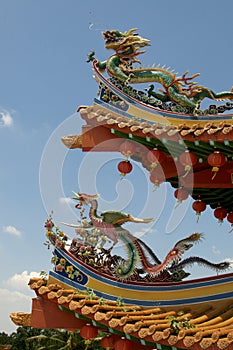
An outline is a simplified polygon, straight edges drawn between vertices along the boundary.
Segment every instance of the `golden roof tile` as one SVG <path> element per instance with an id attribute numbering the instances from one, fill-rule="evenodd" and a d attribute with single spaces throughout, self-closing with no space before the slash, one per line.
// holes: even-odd
<path id="1" fill-rule="evenodd" d="M 32 315 L 27 313 L 21 312 L 17 312 L 19 313 L 11 313 L 10 316 L 11 319 L 15 325 L 20 326 L 30 326 L 31 316 Z"/>
<path id="2" fill-rule="evenodd" d="M 200 343 L 201 348 L 205 350 L 206 349 L 210 347 L 213 343 L 212 339 L 210 338 L 203 338 Z M 185 339 L 184 341 L 184 346 L 185 344 Z"/>
<path id="3" fill-rule="evenodd" d="M 173 346 L 173 345 L 177 344 L 177 342 L 178 340 L 176 335 L 171 335 L 168 340 L 169 345 Z M 192 346 L 194 343 L 193 341 L 193 343 Z"/>
<path id="4" fill-rule="evenodd" d="M 69 308 L 71 311 L 75 311 L 80 308 L 81 308 L 80 303 L 79 305 L 80 302 L 72 300 L 71 300 L 69 304 Z"/>
<path id="5" fill-rule="evenodd" d="M 150 134 L 150 136 L 154 135 L 156 137 L 160 136 L 164 134 L 165 137 L 173 137 L 177 134 L 180 134 L 181 137 L 188 137 L 192 136 L 196 137 L 200 137 L 205 134 L 209 136 L 217 134 L 228 135 L 232 130 L 233 126 L 233 122 L 225 121 L 218 121 L 217 116 L 215 120 L 210 122 L 206 121 L 206 123 L 201 120 L 196 123 L 194 119 L 192 123 L 185 124 L 187 123 L 181 122 L 180 124 L 176 122 L 175 124 L 170 123 L 160 124 L 156 122 L 146 121 L 141 122 L 139 118 L 129 118 L 118 114 L 114 112 L 110 112 L 104 108 L 99 108 L 96 106 L 90 106 L 88 107 L 82 107 L 79 111 L 82 118 L 88 123 L 88 119 L 89 120 L 95 121 L 95 125 L 99 125 L 98 124 L 107 126 L 113 125 L 121 129 L 125 128 L 133 133 L 140 131 L 143 135 L 141 136 Z"/>
<path id="6" fill-rule="evenodd" d="M 189 348 L 194 345 L 195 341 L 193 337 L 189 336 L 185 337 L 185 338 L 183 342 L 186 347 Z"/>
<path id="7" fill-rule="evenodd" d="M 223 338 L 225 339 L 220 339 L 218 340 L 217 345 L 220 350 L 224 350 L 225 349 L 232 344 L 232 341 L 227 339 L 228 338 Z M 201 346 L 203 345 L 201 344 L 200 344 Z M 230 350 L 230 348 L 228 349 Z"/>
<path id="8" fill-rule="evenodd" d="M 134 332 L 134 325 L 129 323 L 125 325 L 123 329 L 126 334 L 132 334 L 130 333 Z"/>
<path id="9" fill-rule="evenodd" d="M 157 332 L 152 335 L 152 339 L 156 342 L 158 342 L 163 339 L 163 332 L 161 331 L 155 331 Z"/>
<path id="10" fill-rule="evenodd" d="M 102 300 L 96 296 L 91 297 L 86 294 L 80 293 L 71 289 L 65 289 L 58 285 L 45 285 L 44 280 L 34 280 L 30 282 L 30 286 L 41 298 L 46 298 L 52 302 L 62 305 L 66 308 L 87 318 L 108 327 L 113 330 L 127 334 L 142 340 L 165 344 L 179 348 L 188 349 L 194 347 L 198 349 L 207 349 L 214 345 L 214 349 L 229 349 L 233 341 L 233 306 L 232 301 L 214 307 L 206 305 L 184 308 L 175 310 L 157 307 L 144 309 L 134 305 L 127 305 L 121 306 L 115 301 Z M 187 321 L 190 328 L 181 327 L 177 333 L 174 330 L 171 325 L 171 320 L 175 320 L 178 324 Z"/>
<path id="11" fill-rule="evenodd" d="M 86 305 L 82 307 L 81 310 L 81 314 L 84 315 L 88 315 L 92 313 L 91 311 L 91 307 L 90 307 Z"/>
<path id="12" fill-rule="evenodd" d="M 94 318 L 95 320 L 100 322 L 101 321 L 106 319 L 106 314 L 102 312 L 97 311 L 94 315 Z"/>

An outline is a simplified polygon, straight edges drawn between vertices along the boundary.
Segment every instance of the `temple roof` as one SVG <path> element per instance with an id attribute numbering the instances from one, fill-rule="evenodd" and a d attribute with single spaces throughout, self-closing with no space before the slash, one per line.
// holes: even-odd
<path id="1" fill-rule="evenodd" d="M 142 345 L 160 344 L 169 346 L 173 349 L 228 349 L 232 348 L 233 340 L 233 300 L 226 300 L 215 305 L 211 305 L 206 303 L 184 307 L 179 306 L 177 309 L 159 307 L 151 308 L 143 308 L 133 305 L 119 305 L 114 301 L 103 300 L 95 296 L 90 297 L 86 294 L 73 289 L 64 289 L 64 286 L 57 284 L 49 284 L 46 280 L 34 278 L 30 282 L 30 288 L 35 291 L 39 298 L 43 298 L 49 302 L 57 305 L 60 310 L 74 314 L 76 318 L 86 319 L 90 323 L 99 327 L 100 326 L 113 333 L 118 332 L 123 335 L 127 335 L 127 338 L 137 339 Z"/>
<path id="2" fill-rule="evenodd" d="M 181 186 L 190 192 L 194 200 L 201 198 L 205 203 L 210 205 L 214 209 L 220 206 L 225 207 L 229 213 L 233 210 L 232 197 L 232 191 L 233 185 L 232 181 L 233 165 L 232 157 L 233 143 L 233 120 L 224 120 L 216 118 L 211 120 L 205 119 L 192 120 L 183 118 L 166 124 L 156 123 L 149 121 L 141 121 L 135 118 L 129 118 L 101 106 L 95 104 L 92 106 L 81 106 L 78 110 L 85 123 L 81 135 L 69 135 L 62 138 L 63 143 L 69 148 L 82 148 L 83 151 L 119 151 L 119 147 L 122 140 L 127 139 L 134 141 L 150 149 L 157 147 L 169 157 L 173 159 L 173 171 L 167 162 L 163 168 L 167 180 L 175 188 Z M 198 161 L 189 177 L 181 173 L 177 173 L 179 166 L 178 157 L 186 150 L 196 154 Z M 212 167 L 207 163 L 207 157 L 216 150 L 224 154 L 227 160 L 225 165 L 219 169 L 218 175 L 212 180 L 210 175 Z M 131 157 L 134 160 L 140 161 L 140 158 Z M 168 152 L 172 151 L 172 155 Z"/>
<path id="3" fill-rule="evenodd" d="M 170 123 L 166 124 L 156 123 L 152 123 L 148 121 L 142 121 L 135 119 L 129 119 L 123 115 L 119 115 L 106 109 L 95 106 L 80 106 L 78 110 L 82 118 L 86 121 L 87 125 L 103 126 L 107 128 L 114 128 L 126 134 L 131 133 L 136 136 L 155 138 L 159 139 L 164 138 L 176 141 L 182 138 L 183 140 L 192 141 L 196 140 L 196 145 L 198 146 L 197 140 L 201 140 L 207 142 L 212 141 L 211 146 L 213 145 L 213 141 L 225 143 L 227 147 L 230 143 L 225 141 L 233 140 L 233 121 L 217 119 L 210 121 L 205 119 L 191 122 L 189 120 L 185 121 L 185 119 L 175 124 Z M 69 148 L 80 148 L 82 144 L 80 135 L 71 135 L 62 137 L 63 143 Z"/>

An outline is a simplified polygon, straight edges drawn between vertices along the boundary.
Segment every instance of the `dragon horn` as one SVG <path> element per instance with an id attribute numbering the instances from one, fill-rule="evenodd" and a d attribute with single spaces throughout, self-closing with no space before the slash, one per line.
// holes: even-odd
<path id="1" fill-rule="evenodd" d="M 133 28 L 123 33 L 124 36 L 129 36 L 130 35 L 137 30 L 139 29 L 137 28 Z"/>

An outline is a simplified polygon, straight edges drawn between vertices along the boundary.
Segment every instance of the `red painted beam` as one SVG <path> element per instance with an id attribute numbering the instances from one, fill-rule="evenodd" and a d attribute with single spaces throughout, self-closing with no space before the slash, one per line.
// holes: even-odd
<path id="1" fill-rule="evenodd" d="M 173 177 L 179 176 L 181 184 L 185 187 L 190 188 L 196 187 L 197 188 L 233 188 L 233 162 L 227 162 L 224 166 L 220 168 L 213 180 L 212 177 L 213 175 L 211 166 L 206 163 L 198 163 L 194 168 L 187 176 L 183 176 L 185 172 L 179 162 L 174 162 L 171 156 L 167 156 L 166 161 L 162 165 L 164 173 L 166 179 Z M 83 126 L 82 133 L 82 151 L 110 152 L 119 151 L 119 147 L 123 140 L 119 137 L 111 133 L 109 127 L 93 124 L 95 125 L 89 125 Z"/>
<path id="2" fill-rule="evenodd" d="M 194 172 L 189 174 L 185 177 L 180 177 L 181 184 L 185 187 L 190 188 L 233 188 L 233 162 L 228 162 L 223 166 L 222 166 L 216 174 L 214 178 L 213 177 L 214 173 L 212 171 L 212 167 L 210 166 L 209 168 L 205 169 L 196 169 L 196 171 L 194 167 Z"/>
<path id="3" fill-rule="evenodd" d="M 97 126 L 93 125 L 94 126 L 83 126 L 82 129 L 82 150 L 85 152 L 91 151 L 102 152 L 109 152 L 118 151 L 119 149 L 119 145 L 123 142 L 122 138 L 118 137 L 111 133 L 109 129 L 105 127 L 101 126 Z"/>
<path id="4" fill-rule="evenodd" d="M 86 321 L 81 320 L 76 318 L 74 314 L 65 312 L 59 309 L 57 304 L 51 302 L 41 298 L 33 298 L 32 301 L 31 325 L 31 327 L 36 328 L 48 328 L 52 329 L 57 328 L 61 329 L 74 330 L 80 329 L 82 326 L 86 324 Z"/>

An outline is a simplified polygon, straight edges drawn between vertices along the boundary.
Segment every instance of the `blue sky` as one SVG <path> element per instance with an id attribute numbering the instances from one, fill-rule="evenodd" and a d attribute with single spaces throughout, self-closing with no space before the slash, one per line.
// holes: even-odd
<path id="1" fill-rule="evenodd" d="M 120 0 L 116 2 L 87 0 L 83 1 L 67 0 L 34 1 L 26 0 L 0 0 L 0 41 L 1 45 L 0 68 L 0 163 L 1 167 L 0 176 L 1 191 L 0 200 L 0 234 L 1 240 L 0 251 L 1 269 L 0 290 L 0 331 L 12 332 L 16 328 L 9 318 L 9 313 L 19 311 L 30 312 L 32 294 L 27 285 L 29 277 L 43 270 L 49 271 L 51 253 L 43 244 L 45 239 L 43 224 L 52 209 L 57 225 L 62 221 L 75 222 L 76 218 L 72 203 L 68 200 L 73 191 L 99 192 L 102 196 L 100 204 L 102 210 L 116 208 L 127 211 L 134 215 L 155 217 L 155 224 L 148 228 L 135 226 L 127 227 L 133 232 L 140 232 L 162 259 L 177 240 L 197 231 L 205 233 L 205 241 L 192 249 L 191 255 L 198 255 L 217 262 L 226 259 L 232 259 L 232 234 L 228 222 L 219 225 L 208 208 L 197 224 L 190 200 L 174 210 L 175 202 L 172 188 L 162 185 L 156 192 L 148 181 L 148 177 L 138 165 L 134 165 L 134 173 L 121 182 L 115 166 L 121 158 L 121 154 L 84 154 L 79 150 L 68 151 L 60 140 L 61 136 L 81 132 L 82 121 L 76 110 L 79 105 L 92 105 L 97 89 L 90 66 L 85 62 L 87 53 L 94 49 L 98 58 L 103 61 L 111 54 L 104 49 L 101 31 L 108 29 L 117 29 L 123 31 L 137 27 L 140 35 L 151 40 L 151 46 L 141 58 L 144 65 L 158 64 L 170 66 L 181 74 L 187 70 L 192 74 L 200 72 L 199 83 L 215 91 L 230 90 L 233 83 L 232 46 L 232 18 L 233 4 L 231 0 L 193 1 L 181 0 L 164 2 L 155 0 L 140 2 Z M 193 277 L 209 274 L 205 268 L 194 268 Z"/>

